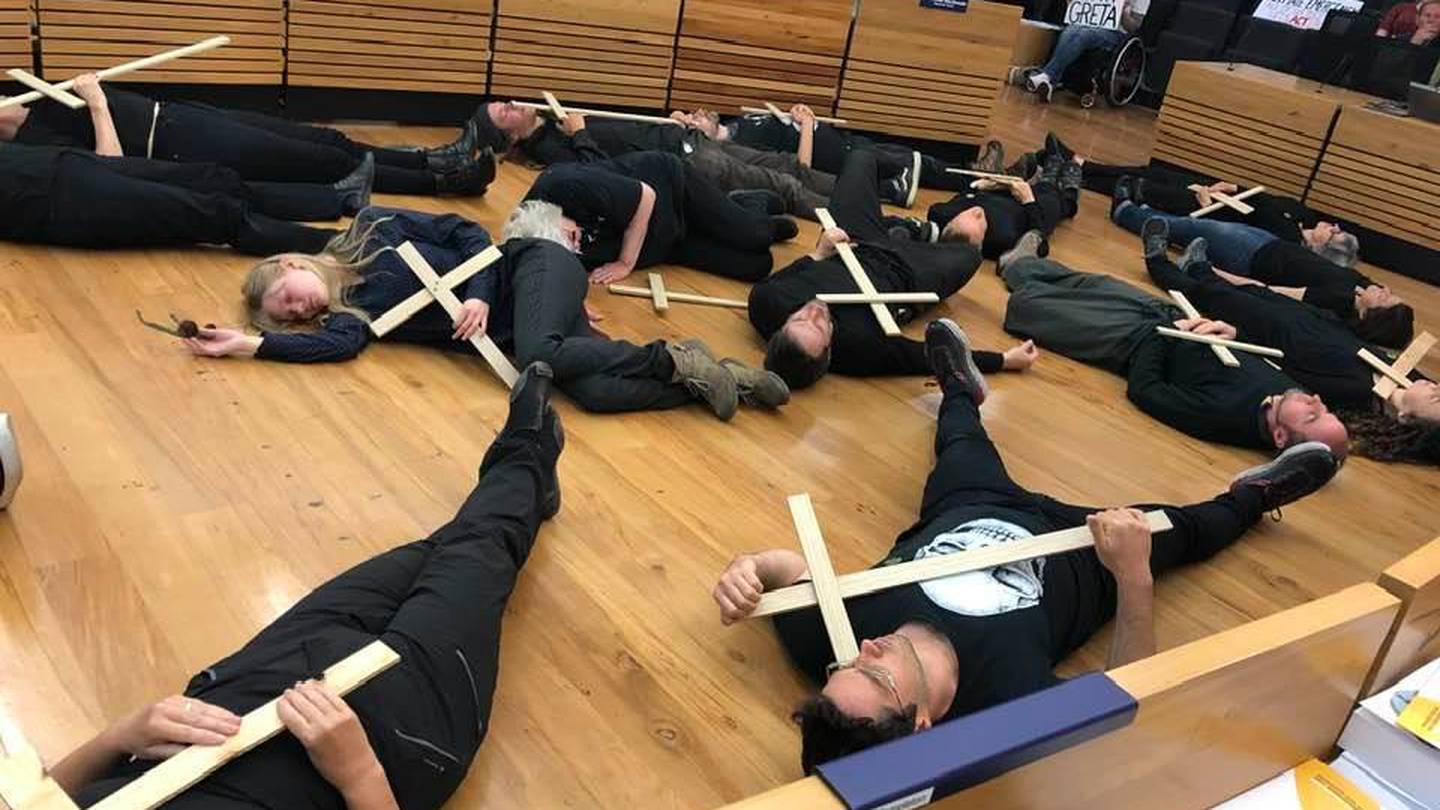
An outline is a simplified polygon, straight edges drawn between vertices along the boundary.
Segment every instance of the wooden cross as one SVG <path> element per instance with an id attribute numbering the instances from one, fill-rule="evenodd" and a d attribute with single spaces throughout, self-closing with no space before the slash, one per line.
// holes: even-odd
<path id="1" fill-rule="evenodd" d="M 792 116 L 777 105 L 766 100 L 763 107 L 742 106 L 741 111 L 747 113 L 769 113 L 776 118 L 787 123 L 791 121 Z M 848 121 L 844 119 L 816 115 L 815 121 L 838 126 L 848 125 Z"/>
<path id="2" fill-rule="evenodd" d="M 946 173 L 951 173 L 976 177 L 981 179 L 1004 183 L 1010 183 L 1025 182 L 1025 178 L 1012 175 L 952 167 L 946 169 Z"/>
<path id="3" fill-rule="evenodd" d="M 1367 349 L 1361 348 L 1358 352 L 1358 356 L 1382 375 L 1372 390 L 1381 400 L 1388 400 L 1398 389 L 1411 387 L 1412 383 L 1408 376 L 1418 365 L 1438 341 L 1430 332 L 1422 332 L 1396 359 L 1393 363 L 1387 364 Z"/>
<path id="4" fill-rule="evenodd" d="M 1259 355 L 1263 357 L 1284 358 L 1284 352 L 1278 349 L 1209 335 L 1203 335 L 1163 326 L 1157 326 L 1156 331 L 1164 336 L 1187 341 L 1207 344 L 1213 347 L 1220 347 Z"/>
<path id="5" fill-rule="evenodd" d="M 73 108 L 85 107 L 83 100 L 67 92 L 75 83 L 74 79 L 52 84 L 19 70 L 11 70 L 8 75 L 32 88 L 31 92 L 0 100 L 0 109 L 25 104 L 47 97 L 53 98 Z M 96 75 L 99 79 L 104 80 L 154 66 L 180 58 L 220 47 L 232 41 L 226 36 L 217 36 L 191 45 L 157 54 L 98 71 Z"/>
<path id="6" fill-rule="evenodd" d="M 835 245 L 837 253 L 863 295 L 870 296 L 878 296 L 878 292 L 855 255 L 852 246 L 848 243 L 840 243 Z M 903 334 L 885 303 L 869 302 L 870 308 L 885 335 L 895 337 Z M 835 221 L 826 208 L 817 208 L 816 214 L 823 231 L 837 228 Z"/>
<path id="7" fill-rule="evenodd" d="M 654 310 L 658 312 L 668 311 L 670 303 L 686 303 L 740 309 L 748 309 L 747 301 L 671 291 L 666 287 L 659 273 L 648 273 L 648 287 L 638 287 L 616 284 L 607 284 L 607 290 L 613 294 L 636 297 L 650 298 Z"/>
<path id="8" fill-rule="evenodd" d="M 570 107 L 563 107 L 551 92 L 545 91 L 546 103 L 523 102 L 519 101 L 513 102 L 516 106 L 539 110 L 549 110 L 555 115 L 556 111 L 549 101 L 553 100 L 562 112 L 577 113 L 586 117 L 607 118 L 611 119 L 684 126 L 682 122 L 667 117 L 653 116 L 588 108 Z"/>
<path id="9" fill-rule="evenodd" d="M 1253 207 L 1240 201 L 1266 191 L 1266 186 L 1256 186 L 1233 196 L 1211 191 L 1209 196 L 1218 201 L 1188 214 L 1192 218 L 1199 218 L 1227 207 L 1231 207 L 1243 214 L 1253 213 Z M 1190 190 L 1195 190 L 1198 186 L 1191 186 Z"/>
<path id="10" fill-rule="evenodd" d="M 808 492 L 789 496 L 787 501 L 808 569 L 811 582 L 795 586 L 807 591 L 811 598 L 810 604 L 817 604 L 837 662 L 848 663 L 859 656 L 858 644 L 843 602 L 843 597 Z"/>
<path id="11" fill-rule="evenodd" d="M 371 330 L 378 337 L 382 337 L 432 303 L 439 303 L 452 318 L 458 317 L 463 305 L 452 290 L 501 257 L 501 252 L 493 245 L 442 276 L 429 264 L 411 242 L 407 241 L 396 250 L 398 254 L 420 280 L 424 287 L 370 323 Z M 512 389 L 520 375 L 488 335 L 476 334 L 470 341 L 497 375 Z"/>
<path id="12" fill-rule="evenodd" d="M 557 121 L 564 121 L 568 116 L 567 110 L 561 104 L 556 96 L 548 90 L 543 91 L 543 96 L 549 108 L 554 115 Z"/>
<path id="13" fill-rule="evenodd" d="M 804 548 L 812 582 L 803 582 L 764 593 L 750 618 L 794 611 L 819 604 L 834 646 L 838 630 L 849 629 L 848 616 L 843 628 L 832 629 L 825 605 L 829 600 L 831 614 L 842 600 L 903 586 L 1092 547 L 1095 539 L 1087 526 L 1075 527 L 980 549 L 924 558 L 835 577 L 824 551 L 823 540 L 815 544 L 819 528 L 801 528 L 802 521 L 815 521 L 808 495 L 790 496 L 792 514 Z M 1163 510 L 1153 510 L 1143 514 L 1150 530 L 1157 533 L 1171 529 L 1173 525 Z M 819 574 L 812 556 L 824 558 Z M 806 532 L 814 533 L 807 541 Z"/>
<path id="14" fill-rule="evenodd" d="M 1187 319 L 1198 319 L 1202 317 L 1197 309 L 1184 293 L 1178 290 L 1167 290 L 1169 294 L 1176 304 L 1184 313 Z M 1238 367 L 1241 363 L 1227 347 L 1211 344 L 1212 351 L 1223 364 L 1228 367 Z"/>
<path id="15" fill-rule="evenodd" d="M 1198 184 L 1190 184 L 1187 189 L 1202 196 L 1202 200 L 1205 196 L 1224 207 L 1230 207 L 1242 215 L 1248 215 L 1254 212 L 1254 207 L 1242 201 L 1245 197 L 1237 196 L 1232 197 L 1228 194 L 1216 191 L 1206 186 Z M 1245 194 L 1252 197 L 1256 191 L 1252 189 Z"/>
<path id="16" fill-rule="evenodd" d="M 191 745 L 94 805 L 90 810 L 150 810 L 172 799 L 224 765 L 274 737 L 284 730 L 284 724 L 278 716 L 278 697 L 241 717 L 240 731 L 218 746 Z M 78 806 L 44 771 L 39 757 L 18 734 L 4 734 L 0 761 L 0 799 L 12 810 L 78 810 Z M 399 662 L 400 656 L 385 643 L 377 640 L 328 668 L 323 675 L 324 684 L 340 697 L 348 694 Z"/>

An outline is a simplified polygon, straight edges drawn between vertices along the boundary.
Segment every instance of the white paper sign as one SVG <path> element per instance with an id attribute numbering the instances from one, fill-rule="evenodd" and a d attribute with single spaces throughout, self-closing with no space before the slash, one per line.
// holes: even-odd
<path id="1" fill-rule="evenodd" d="M 1067 25 L 1084 25 L 1102 28 L 1119 29 L 1121 12 L 1125 4 L 1125 0 L 1072 0 L 1067 7 L 1064 20 Z"/>
<path id="2" fill-rule="evenodd" d="M 1320 29 L 1330 9 L 1338 9 L 1346 11 L 1358 11 L 1364 7 L 1363 0 L 1261 0 L 1253 15 L 1254 17 L 1287 24 L 1293 27 L 1304 29 Z"/>

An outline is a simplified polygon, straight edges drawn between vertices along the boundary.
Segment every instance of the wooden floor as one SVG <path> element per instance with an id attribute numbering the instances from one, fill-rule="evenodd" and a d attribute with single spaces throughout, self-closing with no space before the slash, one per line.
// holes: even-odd
<path id="1" fill-rule="evenodd" d="M 245 258 L 212 249 L 100 253 L 0 245 L 0 408 L 14 414 L 28 470 L 18 501 L 0 516 L 0 721 L 17 724 L 47 757 L 57 757 L 128 710 L 180 689 L 190 674 L 237 647 L 315 585 L 359 560 L 424 534 L 448 518 L 473 483 L 475 467 L 507 410 L 504 390 L 479 361 L 401 346 L 376 346 L 352 363 L 318 367 L 192 359 L 174 342 L 137 325 L 134 310 L 234 323 Z M 509 610 L 491 733 L 465 786 L 450 808 L 707 808 L 798 777 L 798 740 L 787 713 L 805 691 L 765 624 L 722 629 L 708 594 L 715 575 L 736 552 L 795 544 L 783 498 L 810 491 L 839 571 L 867 566 L 913 521 L 930 458 L 937 390 L 924 379 L 854 380 L 831 376 L 776 415 L 745 410 L 727 426 L 698 408 L 621 416 L 591 416 L 561 402 L 570 441 L 561 464 L 565 511 L 545 528 Z M 1156 615 L 1161 647 L 1176 645 L 1365 580 L 1436 534 L 1436 471 L 1353 459 L 1333 484 L 1213 561 L 1161 580 Z M 1262 455 L 1198 442 L 1147 419 L 1126 401 L 1120 379 L 1048 354 L 1030 374 L 993 377 L 985 421 L 1018 481 L 1066 500 L 1106 505 L 1207 499 Z M 1141 110 L 1080 112 L 1070 99 L 1042 109 L 1023 97 L 1007 99 L 996 126 L 1012 149 L 1035 145 L 1050 126 L 1100 160 L 1142 162 L 1149 151 L 1153 116 Z M 716 351 L 759 361 L 761 345 L 740 313 L 680 305 L 658 318 L 644 300 L 591 295 L 613 336 L 638 339 L 702 336 Z M 1105 200 L 1087 193 L 1080 216 L 1056 234 L 1054 255 L 1082 270 L 1108 272 L 1148 287 L 1135 238 L 1107 222 Z M 1004 289 L 989 266 L 935 312 L 960 320 L 981 347 L 1003 347 Z M 495 230 L 532 175 L 509 165 L 485 198 L 461 201 L 388 198 L 380 202 L 465 214 Z M 1422 327 L 1439 330 L 1440 290 L 1377 271 L 1418 307 Z M 742 285 L 680 269 L 666 270 L 671 288 L 742 297 Z M 443 142 L 447 131 L 363 126 L 354 133 L 383 142 Z M 1071 672 L 1099 666 L 1109 639 L 1100 638 L 1065 666 Z M 807 222 L 798 241 L 777 251 L 777 267 L 809 247 L 816 232 Z"/>

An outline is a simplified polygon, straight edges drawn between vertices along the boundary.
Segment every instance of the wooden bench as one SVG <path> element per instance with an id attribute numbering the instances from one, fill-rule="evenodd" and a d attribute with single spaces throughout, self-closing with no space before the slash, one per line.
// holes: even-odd
<path id="1" fill-rule="evenodd" d="M 1379 580 L 1379 585 L 1401 600 L 1401 609 L 1391 633 L 1378 657 L 1361 696 L 1368 697 L 1392 686 L 1404 676 L 1440 656 L 1440 537 L 1384 570 Z"/>
<path id="2" fill-rule="evenodd" d="M 0 0 L 0 61 L 6 69 L 19 68 L 29 71 L 33 70 L 33 56 L 30 39 L 31 35 L 32 13 L 30 9 L 30 0 Z"/>

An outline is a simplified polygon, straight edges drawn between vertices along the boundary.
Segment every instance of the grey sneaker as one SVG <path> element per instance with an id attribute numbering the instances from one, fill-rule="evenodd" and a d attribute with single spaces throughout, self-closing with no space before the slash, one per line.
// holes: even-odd
<path id="1" fill-rule="evenodd" d="M 1328 446 L 1320 442 L 1305 442 L 1287 448 L 1271 461 L 1244 471 L 1233 479 L 1230 486 L 1232 492 L 1247 488 L 1255 489 L 1260 494 L 1263 511 L 1274 511 L 1317 491 L 1332 479 L 1341 465 Z"/>
<path id="2" fill-rule="evenodd" d="M 967 334 L 952 319 L 942 318 L 931 322 L 925 331 L 925 348 L 928 359 L 942 391 L 946 396 L 961 395 L 969 397 L 978 408 L 988 396 L 988 387 L 984 377 L 974 362 Z"/>
<path id="3" fill-rule="evenodd" d="M 729 421 L 738 409 L 739 397 L 737 381 L 732 373 L 718 363 L 706 345 L 698 339 L 690 339 L 677 344 L 667 343 L 666 347 L 675 365 L 675 381 L 683 384 L 693 397 L 706 403 L 715 415 L 723 421 Z"/>
<path id="4" fill-rule="evenodd" d="M 1188 271 L 1189 266 L 1196 263 L 1208 263 L 1208 257 L 1207 253 L 1208 243 L 1204 237 L 1198 237 L 1192 240 L 1178 259 L 1176 265 L 1183 271 Z"/>
<path id="5" fill-rule="evenodd" d="M 751 368 L 735 358 L 725 358 L 720 361 L 720 365 L 729 371 L 735 378 L 740 401 L 748 406 L 774 409 L 785 405 L 790 400 L 790 391 L 783 379 L 773 372 Z"/>
<path id="6" fill-rule="evenodd" d="M 1022 258 L 1039 257 L 1044 243 L 1044 236 L 1039 230 L 1031 230 L 1023 234 L 1014 247 L 1000 256 L 998 262 L 998 269 L 1003 272 L 1011 263 Z"/>
<path id="7" fill-rule="evenodd" d="M 1164 219 L 1157 217 L 1150 217 L 1144 221 L 1140 234 L 1145 258 L 1164 257 L 1167 253 L 1169 238 L 1169 225 Z"/>

